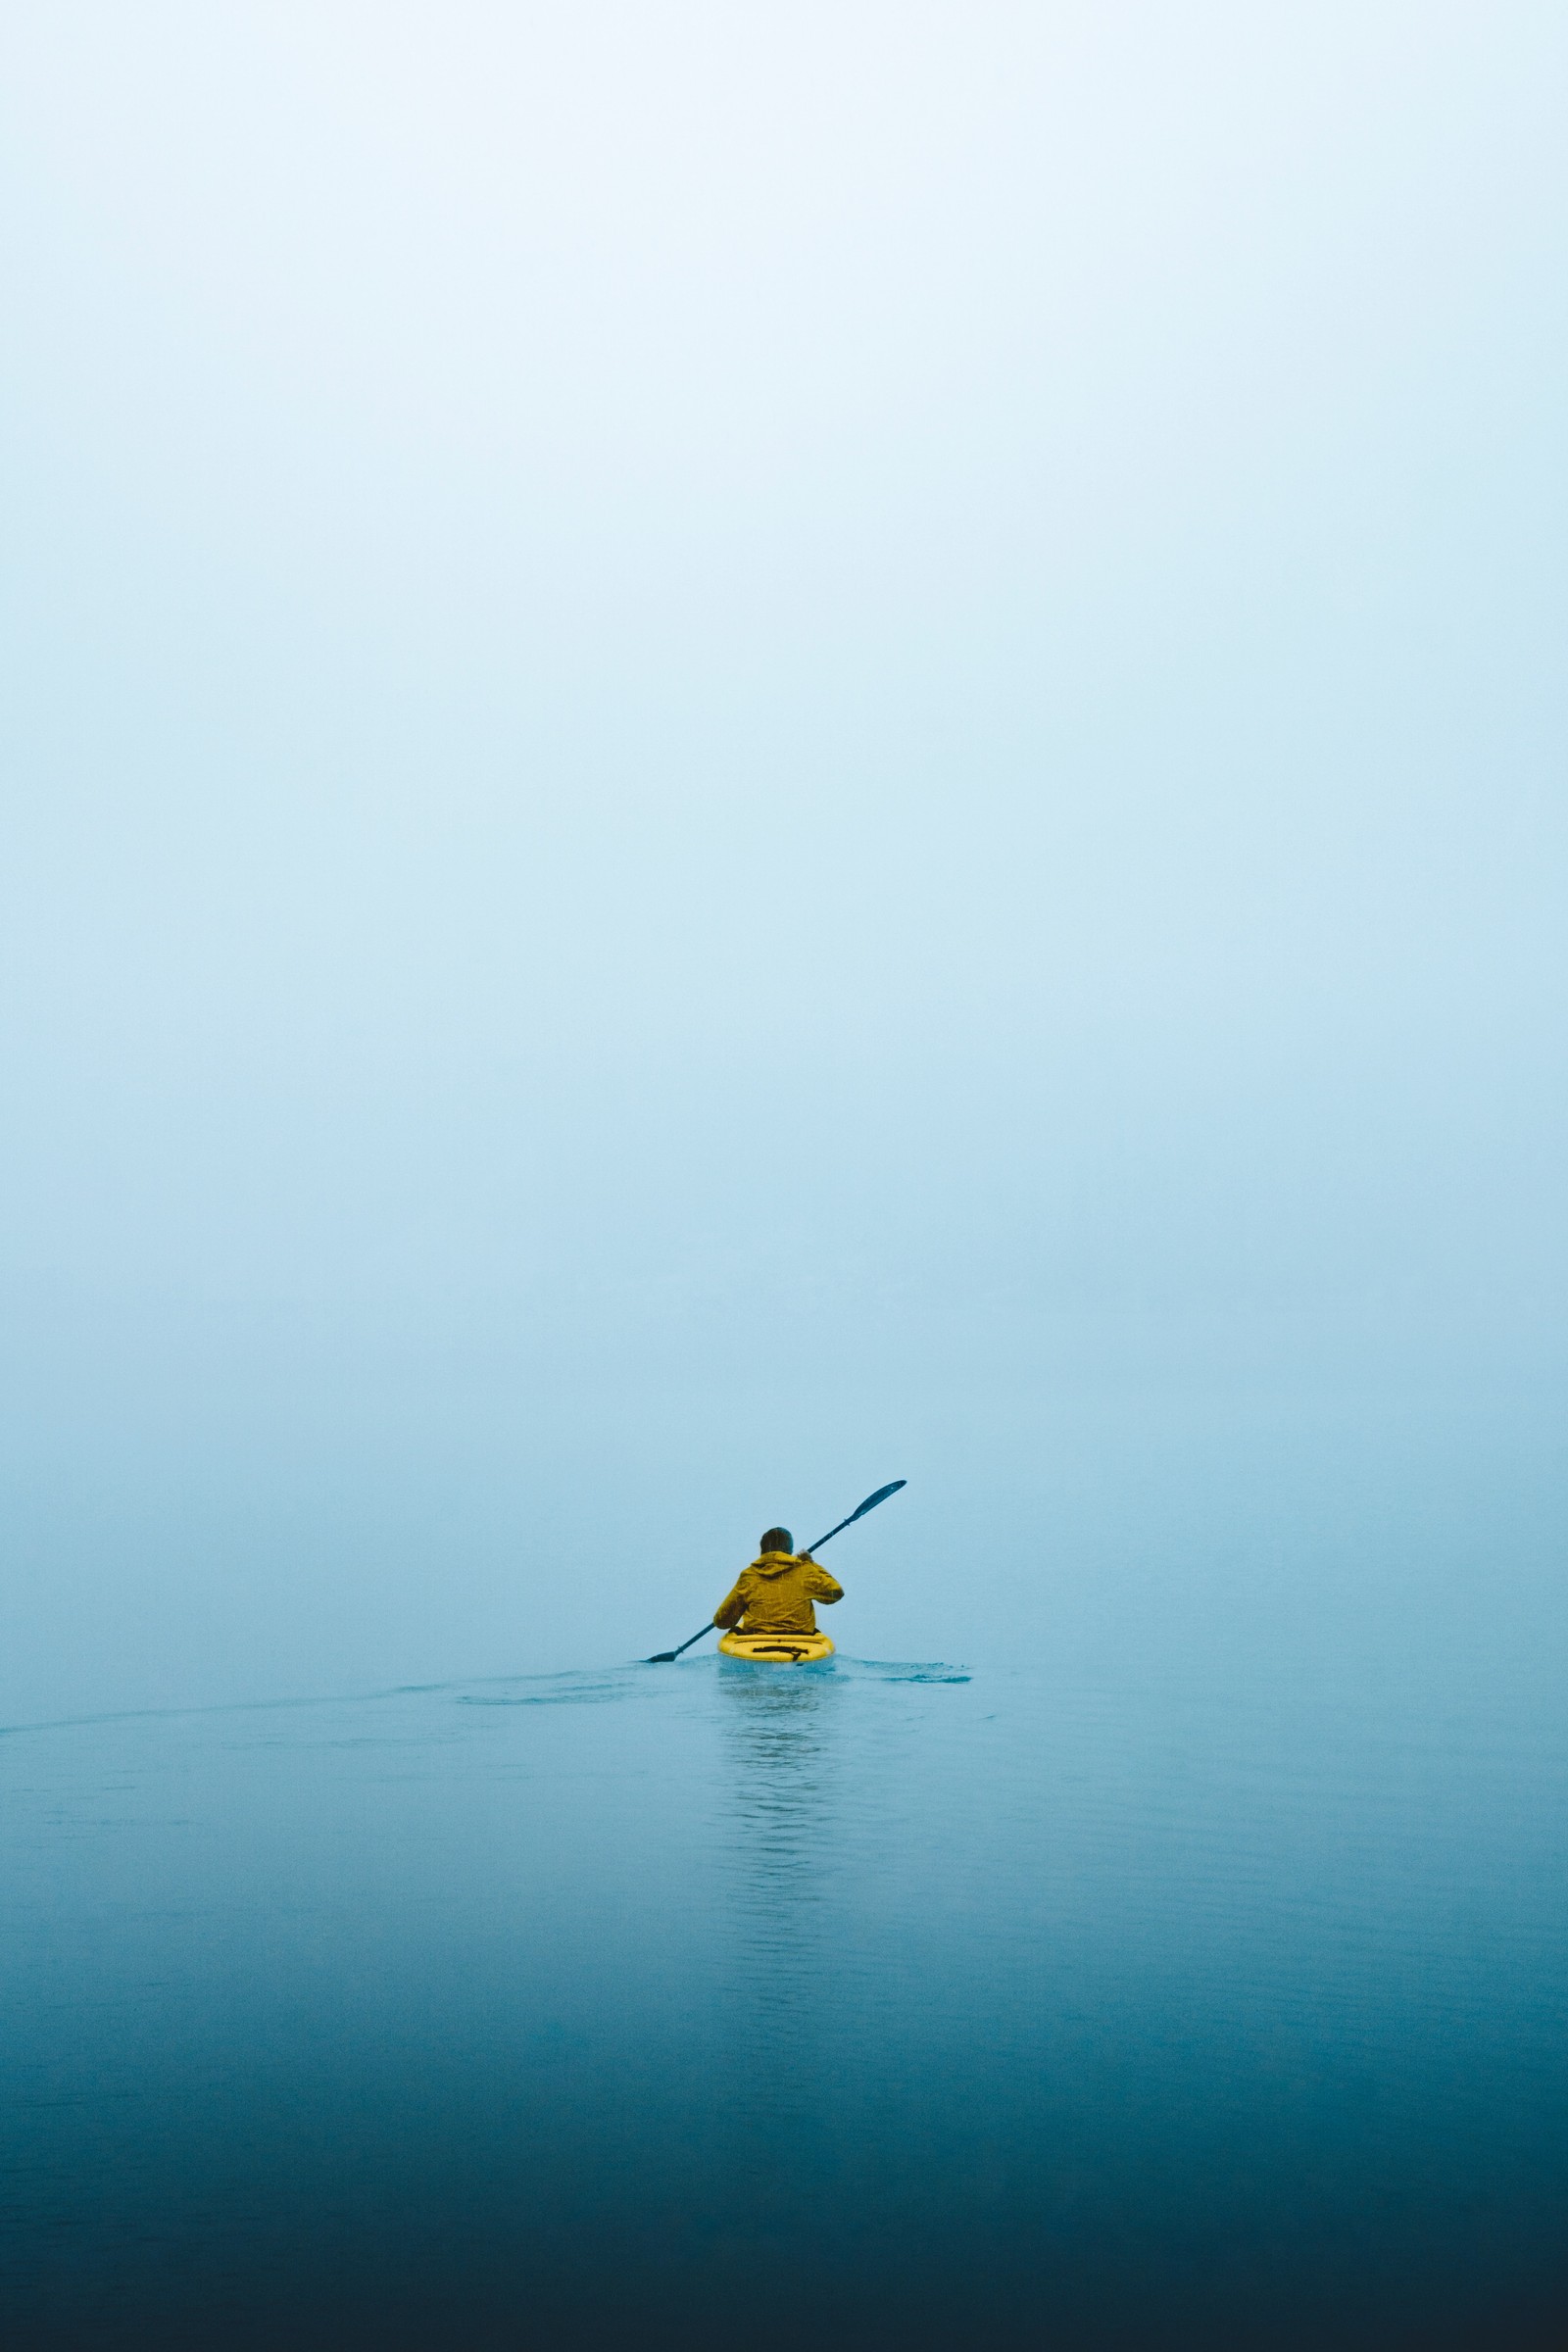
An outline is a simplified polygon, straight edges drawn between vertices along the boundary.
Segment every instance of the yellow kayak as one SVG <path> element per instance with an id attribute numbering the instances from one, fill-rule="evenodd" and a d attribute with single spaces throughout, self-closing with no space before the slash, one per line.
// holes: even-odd
<path id="1" fill-rule="evenodd" d="M 719 1638 L 718 1650 L 726 1656 L 761 1662 L 778 1663 L 811 1662 L 832 1657 L 835 1645 L 824 1633 L 756 1633 L 727 1630 Z"/>

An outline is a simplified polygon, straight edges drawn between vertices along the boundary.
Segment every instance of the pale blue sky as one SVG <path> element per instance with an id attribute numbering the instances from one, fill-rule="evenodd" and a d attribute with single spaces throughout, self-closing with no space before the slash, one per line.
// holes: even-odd
<path id="1" fill-rule="evenodd" d="M 5 1635 L 4 1708 L 419 1670 L 436 1626 L 454 1671 L 546 1624 L 554 1659 L 606 1638 L 529 1563 L 525 1530 L 547 1524 L 575 1590 L 617 1575 L 658 1452 L 659 1511 L 725 1560 L 820 1462 L 823 1521 L 894 1474 L 982 1389 L 1006 1400 L 1102 1382 L 1553 1381 L 1563 1306 L 1564 16 L 1547 6 L 72 6 L 11 14 L 0 138 L 6 220 L 4 1047 L 9 1122 L 0 1282 L 12 1338 L 12 1486 L 27 1562 Z M 439 1491 L 490 1494 L 491 1598 L 471 1608 L 447 1503 L 373 1540 L 362 1432 L 385 1382 L 400 1476 L 460 1392 L 494 1439 Z M 566 1462 L 604 1461 L 608 1512 L 581 1537 Z M 364 1556 L 340 1585 L 322 1514 Z"/>

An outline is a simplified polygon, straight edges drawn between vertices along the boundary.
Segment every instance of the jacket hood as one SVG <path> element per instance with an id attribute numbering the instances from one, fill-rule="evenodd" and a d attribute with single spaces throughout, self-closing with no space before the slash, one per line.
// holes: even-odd
<path id="1" fill-rule="evenodd" d="M 767 1552 L 760 1555 L 751 1563 L 752 1571 L 763 1577 L 776 1577 L 797 1565 L 797 1555 L 783 1552 Z"/>

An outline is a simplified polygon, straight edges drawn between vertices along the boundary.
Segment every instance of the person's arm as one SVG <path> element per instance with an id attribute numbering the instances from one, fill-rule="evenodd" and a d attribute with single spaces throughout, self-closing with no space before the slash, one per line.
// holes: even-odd
<path id="1" fill-rule="evenodd" d="M 843 1588 L 808 1554 L 802 1554 L 801 1557 L 808 1572 L 806 1581 L 806 1591 L 811 1599 L 829 1605 L 843 1599 Z"/>
<path id="2" fill-rule="evenodd" d="M 714 1612 L 713 1624 L 720 1629 L 728 1629 L 737 1625 L 745 1611 L 749 1595 L 747 1590 L 747 1574 L 743 1572 L 732 1591 Z"/>

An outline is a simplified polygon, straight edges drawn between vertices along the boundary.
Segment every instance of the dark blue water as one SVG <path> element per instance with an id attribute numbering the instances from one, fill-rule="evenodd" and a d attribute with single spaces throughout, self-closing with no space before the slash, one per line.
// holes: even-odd
<path id="1" fill-rule="evenodd" d="M 1568 2341 L 1568 1732 L 1545 1687 L 1486 1672 L 1378 1686 L 1147 1663 L 1135 1674 L 837 1662 L 812 1671 L 731 1667 L 700 1654 L 679 1665 L 452 1686 L 309 1705 L 140 1717 L 13 1733 L 0 1742 L 5 1827 L 3 2335 L 8 2346 L 889 2345 L 1544 2346 Z"/>

